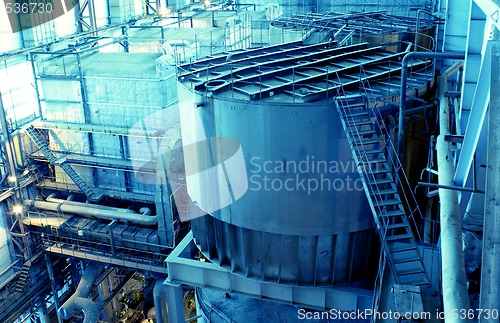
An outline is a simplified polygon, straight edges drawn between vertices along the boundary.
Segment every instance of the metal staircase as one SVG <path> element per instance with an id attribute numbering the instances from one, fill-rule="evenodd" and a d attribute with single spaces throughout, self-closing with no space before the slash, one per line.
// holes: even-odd
<path id="1" fill-rule="evenodd" d="M 26 261 L 23 265 L 17 280 L 15 287 L 15 291 L 19 293 L 23 293 L 24 288 L 27 284 L 29 279 L 29 273 L 31 266 L 31 261 Z"/>
<path id="2" fill-rule="evenodd" d="M 65 172 L 68 176 L 82 192 L 86 195 L 89 200 L 94 201 L 98 200 L 98 198 L 94 192 L 91 187 L 89 187 L 67 161 L 62 161 L 59 165 Z M 54 165 L 58 160 L 54 154 L 51 151 L 46 143 L 41 136 L 37 129 L 31 125 L 25 129 L 29 136 L 38 147 L 45 156 L 51 165 Z"/>
<path id="3" fill-rule="evenodd" d="M 413 208 L 405 212 L 405 206 L 410 208 L 410 203 L 400 187 L 402 179 L 399 174 L 403 171 L 401 165 L 390 148 L 392 144 L 379 111 L 376 107 L 368 108 L 367 99 L 360 95 L 347 95 L 341 86 L 336 102 L 338 112 L 362 180 L 365 192 L 369 202 L 388 263 L 391 268 L 397 283 L 408 285 L 428 285 L 429 281 L 410 222 L 418 210 Z"/>

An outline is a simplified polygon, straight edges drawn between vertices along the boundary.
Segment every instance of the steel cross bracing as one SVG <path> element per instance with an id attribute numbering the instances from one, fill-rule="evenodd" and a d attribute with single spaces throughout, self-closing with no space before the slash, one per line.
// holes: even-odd
<path id="1" fill-rule="evenodd" d="M 347 95 L 342 88 L 336 100 L 336 106 L 356 163 L 375 221 L 387 260 L 391 268 L 397 283 L 401 284 L 422 286 L 429 284 L 429 279 L 409 220 L 413 218 L 418 209 L 405 210 L 405 205 L 409 205 L 407 197 L 399 192 L 398 187 L 403 180 L 398 174 L 403 171 L 401 165 L 391 150 L 390 138 L 382 135 L 385 129 L 381 116 L 376 108 L 367 108 L 367 99 L 360 95 Z M 392 166 L 397 166 L 393 173 Z"/>
<path id="2" fill-rule="evenodd" d="M 335 76 L 339 74 L 343 87 L 357 86 L 359 81 L 359 68 L 364 65 L 366 69 L 365 79 L 374 80 L 390 77 L 397 77 L 401 70 L 401 59 L 407 52 L 394 53 L 386 50 L 385 46 L 368 47 L 367 43 L 335 48 L 330 48 L 328 42 L 315 45 L 301 46 L 299 42 L 287 44 L 283 49 L 269 47 L 243 53 L 225 54 L 191 64 L 182 65 L 179 70 L 178 77 L 181 82 L 190 82 L 192 89 L 199 91 L 207 91 L 213 94 L 219 94 L 228 91 L 253 101 L 270 98 L 279 94 L 285 95 L 295 102 L 311 102 L 335 97 L 340 85 Z M 426 62 L 418 61 L 413 63 L 412 68 L 426 69 Z M 414 80 L 417 85 L 419 80 Z"/>
<path id="3" fill-rule="evenodd" d="M 94 201 L 98 199 L 96 195 L 93 191 L 91 187 L 86 184 L 80 176 L 76 172 L 67 161 L 62 161 L 59 165 L 73 181 L 78 187 L 89 199 Z M 57 162 L 57 158 L 56 158 L 40 135 L 37 129 L 35 129 L 32 125 L 26 128 L 26 132 L 33 141 L 47 158 L 47 159 L 52 166 Z"/>

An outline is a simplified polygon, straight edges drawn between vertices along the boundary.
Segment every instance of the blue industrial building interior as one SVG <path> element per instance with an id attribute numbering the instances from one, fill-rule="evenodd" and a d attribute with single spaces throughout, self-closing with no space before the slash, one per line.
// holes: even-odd
<path id="1" fill-rule="evenodd" d="M 0 322 L 309 322 L 500 322 L 500 282 L 500 135 L 499 74 L 499 4 L 497 0 L 300 0 L 288 1 L 72 0 L 3 0 L 0 6 L 0 116 L 1 140 L 0 189 Z"/>

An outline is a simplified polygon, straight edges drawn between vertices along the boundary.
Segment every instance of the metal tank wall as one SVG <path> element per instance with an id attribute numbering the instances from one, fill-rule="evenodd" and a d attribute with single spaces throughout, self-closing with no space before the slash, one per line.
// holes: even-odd
<path id="1" fill-rule="evenodd" d="M 183 141 L 187 138 L 232 138 L 240 143 L 246 167 L 236 177 L 248 177 L 248 189 L 242 197 L 222 209 L 192 220 L 192 228 L 196 244 L 208 259 L 239 274 L 284 283 L 314 285 L 329 285 L 366 280 L 371 274 L 368 264 L 378 263 L 377 245 L 372 216 L 346 139 L 339 119 L 331 101 L 308 104 L 281 103 L 277 100 L 270 102 L 255 101 L 251 103 L 230 98 L 230 95 L 214 97 L 192 92 L 183 84 L 179 84 L 179 96 Z M 196 204 L 202 206 L 220 198 L 216 192 L 224 183 L 207 183 L 201 178 L 187 183 L 190 196 L 196 196 Z M 288 179 L 288 187 L 275 188 L 265 189 L 265 175 L 270 182 L 285 184 Z M 212 157 L 226 154 L 224 145 L 213 145 Z M 244 181 L 239 181 L 229 174 L 227 183 L 233 190 Z M 327 162 L 331 169 L 325 170 L 316 162 Z M 307 186 L 309 181 L 319 183 L 322 187 Z M 306 189 L 301 188 L 300 181 L 305 181 Z M 281 168 L 281 163 L 289 161 L 288 166 Z M 196 119 L 201 120 L 201 129 L 196 124 Z M 191 158 L 185 154 L 185 161 Z M 335 183 L 328 187 L 326 183 Z M 198 162 L 202 163 L 203 155 Z"/>

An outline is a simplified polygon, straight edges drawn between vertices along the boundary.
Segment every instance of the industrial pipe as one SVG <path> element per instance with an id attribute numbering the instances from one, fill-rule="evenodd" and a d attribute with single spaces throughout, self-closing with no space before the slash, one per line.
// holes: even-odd
<path id="1" fill-rule="evenodd" d="M 400 91 L 400 105 L 399 110 L 398 133 L 398 147 L 397 145 L 399 159 L 402 161 L 402 148 L 404 137 L 404 119 L 405 115 L 406 95 L 407 82 L 408 68 L 408 64 L 412 59 L 421 58 L 431 58 L 454 59 L 464 59 L 465 54 L 461 53 L 451 52 L 440 52 L 436 53 L 432 52 L 410 52 L 404 56 L 402 60 L 401 80 Z"/>
<path id="2" fill-rule="evenodd" d="M 87 298 L 96 278 L 100 271 L 100 267 L 94 264 L 89 263 L 86 267 L 79 284 L 74 294 L 62 305 L 58 311 L 58 315 L 65 320 L 70 318 L 72 312 L 76 310 L 84 312 L 84 318 L 83 323 L 94 323 L 98 322 L 99 314 L 99 310 L 97 306 L 94 302 Z"/>
<path id="3" fill-rule="evenodd" d="M 48 202 L 57 203 L 62 203 L 70 205 L 82 206 L 94 208 L 96 209 L 107 210 L 137 214 L 134 210 L 114 207 L 88 203 L 78 202 L 67 199 L 68 200 L 60 199 L 51 196 L 50 194 L 45 200 Z M 144 214 L 144 212 L 140 211 L 141 214 Z"/>
<path id="4" fill-rule="evenodd" d="M 165 294 L 163 284 L 164 279 L 158 277 L 156 280 L 153 290 L 153 298 L 157 323 L 162 323 L 166 322 L 166 306 L 164 306 L 164 302 L 162 300 Z"/>
<path id="5" fill-rule="evenodd" d="M 469 320 L 460 316 L 452 315 L 458 311 L 467 311 L 470 307 L 468 294 L 464 260 L 462 245 L 462 226 L 457 191 L 439 187 L 440 206 L 441 242 L 443 303 L 445 316 L 445 322 L 468 322 Z M 451 67 L 440 77 L 439 92 L 440 105 L 439 114 L 440 133 L 437 140 L 438 181 L 439 185 L 454 186 L 453 178 L 455 171 L 452 153 L 449 142 L 445 140 L 445 135 L 450 135 L 450 113 L 448 105 L 448 100 L 445 96 L 448 78 L 452 73 L 462 66 L 462 62 L 458 62 Z"/>
<path id="6" fill-rule="evenodd" d="M 126 221 L 137 224 L 149 226 L 157 224 L 157 217 L 155 216 L 145 215 L 148 213 L 140 214 L 131 213 L 124 209 L 111 210 L 105 207 L 99 205 L 75 202 L 71 201 L 53 202 L 28 200 L 24 200 L 25 205 L 45 210 L 57 212 L 64 212 L 76 214 L 83 216 L 87 216 L 105 219 L 122 221 Z"/>

